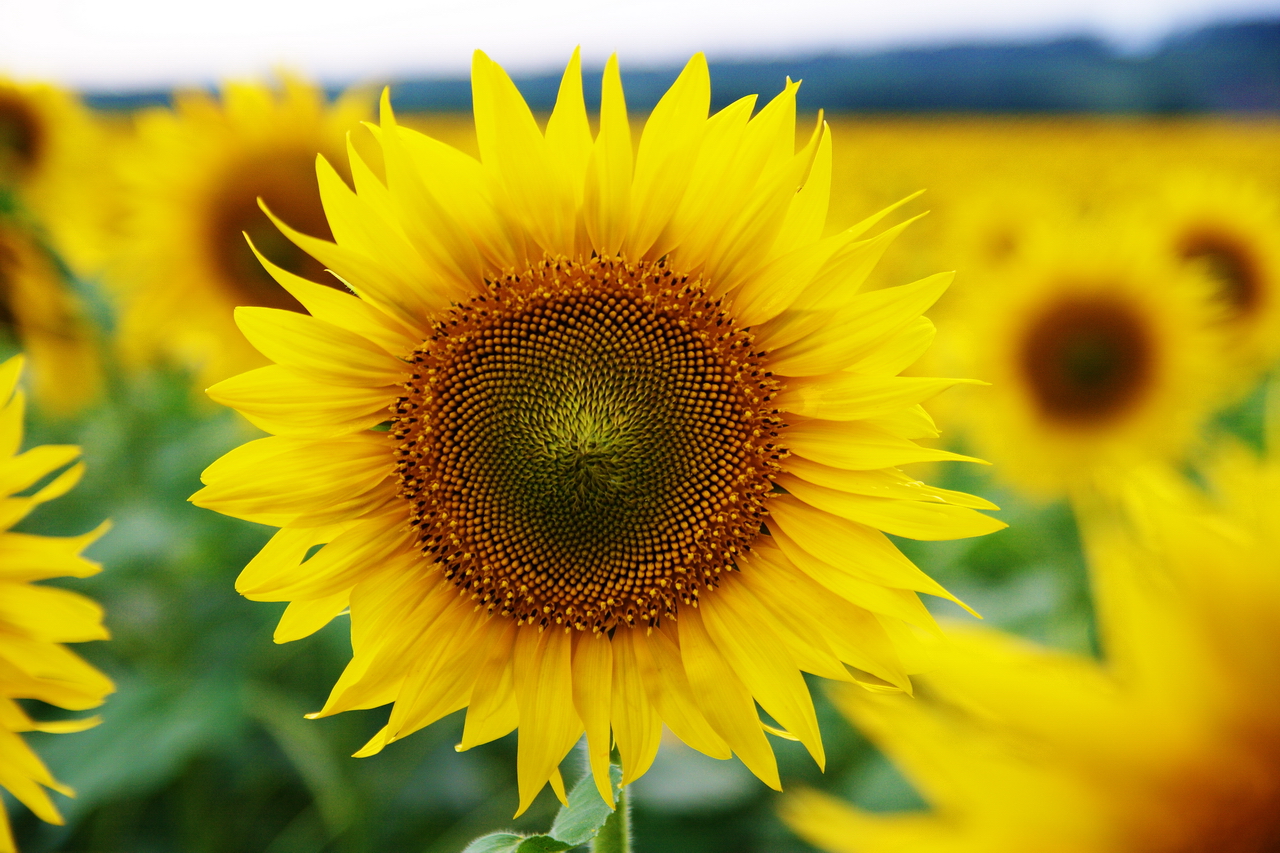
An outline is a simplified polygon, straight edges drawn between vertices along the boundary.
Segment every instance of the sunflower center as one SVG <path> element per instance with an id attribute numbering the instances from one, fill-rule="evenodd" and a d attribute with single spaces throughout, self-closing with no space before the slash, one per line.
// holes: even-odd
<path id="1" fill-rule="evenodd" d="M 0 92 L 0 182 L 15 180 L 34 167 L 39 159 L 43 143 L 42 126 L 38 118 L 24 99 L 12 92 Z"/>
<path id="2" fill-rule="evenodd" d="M 261 197 L 272 211 L 284 221 L 302 232 L 326 239 L 332 236 L 323 209 L 315 176 L 315 154 L 300 149 L 296 151 L 277 152 L 245 160 L 230 171 L 212 205 L 207 234 L 208 245 L 216 266 L 235 290 L 238 304 L 302 310 L 296 300 L 276 283 L 257 260 L 243 237 L 246 233 L 265 256 L 283 268 L 313 281 L 333 282 L 322 265 L 296 246 L 276 228 L 258 206 L 257 198 Z"/>
<path id="3" fill-rule="evenodd" d="M 778 388 L 751 350 L 752 340 L 697 283 L 660 265 L 633 266 L 622 261 L 594 258 L 588 261 L 548 260 L 489 284 L 486 294 L 444 312 L 412 359 L 417 369 L 399 404 L 392 434 L 399 443 L 401 495 L 410 502 L 422 549 L 441 563 L 446 576 L 480 603 L 520 621 L 598 630 L 674 617 L 678 602 L 693 603 L 759 534 L 780 451 L 775 445 L 781 423 L 769 402 Z"/>
<path id="4" fill-rule="evenodd" d="M 1099 425 L 1120 416 L 1143 394 L 1151 379 L 1153 367 L 1152 341 L 1148 329 L 1130 305 L 1107 296 L 1068 298 L 1048 308 L 1028 329 L 1020 352 L 1020 369 L 1042 413 L 1049 418 L 1077 426 Z"/>
<path id="5" fill-rule="evenodd" d="M 1254 256 L 1241 241 L 1227 234 L 1206 230 L 1191 232 L 1180 244 L 1179 252 L 1183 260 L 1201 264 L 1218 288 L 1221 300 L 1236 317 L 1248 316 L 1258 308 L 1263 296 L 1263 290 L 1260 273 Z"/>

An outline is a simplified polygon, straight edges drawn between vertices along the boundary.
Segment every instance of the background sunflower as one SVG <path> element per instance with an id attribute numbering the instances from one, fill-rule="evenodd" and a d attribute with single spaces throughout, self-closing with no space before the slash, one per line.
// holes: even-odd
<path id="1" fill-rule="evenodd" d="M 294 272 L 323 277 L 323 268 L 281 238 L 258 207 L 259 196 L 289 223 L 309 234 L 329 236 L 315 180 L 315 158 L 320 152 L 336 162 L 344 161 L 348 132 L 360 130 L 359 122 L 368 116 L 369 92 L 355 89 L 330 104 L 317 88 L 287 75 L 275 85 L 240 83 L 226 85 L 218 99 L 197 91 L 179 95 L 172 109 L 156 108 L 136 116 L 137 130 L 117 158 L 125 209 L 121 214 L 121 250 L 113 258 L 110 279 L 120 315 L 120 345 L 134 363 L 165 362 L 195 371 L 207 384 L 263 362 L 235 331 L 230 312 L 238 305 L 300 306 L 263 271 L 243 238 L 247 232 L 267 255 Z"/>
<path id="2" fill-rule="evenodd" d="M 1041 496 L 1104 489 L 1107 483 L 1121 481 L 1127 469 L 1153 458 L 1183 458 L 1202 421 L 1225 398 L 1224 345 L 1215 330 L 1219 315 L 1205 282 L 1169 259 L 1137 222 L 1112 225 L 1062 217 L 1039 220 L 1039 229 L 1028 229 L 1020 255 L 968 288 L 956 310 L 955 360 L 991 386 L 971 390 L 953 404 L 950 412 L 977 448 L 997 464 L 999 475 Z"/>

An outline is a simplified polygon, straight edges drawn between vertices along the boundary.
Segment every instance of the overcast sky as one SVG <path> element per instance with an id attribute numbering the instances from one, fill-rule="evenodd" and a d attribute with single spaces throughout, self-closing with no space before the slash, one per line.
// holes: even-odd
<path id="1" fill-rule="evenodd" d="M 964 4 L 953 0 L 721 0 L 653 0 L 644 3 L 594 0 L 241 0 L 0 0 L 0 73 L 101 90 L 207 83 L 228 76 L 257 75 L 283 65 L 331 83 L 442 74 L 465 75 L 472 49 L 480 47 L 513 71 L 541 70 L 563 65 L 574 45 L 582 44 L 586 62 L 599 65 L 612 50 L 630 67 L 667 64 L 704 49 L 712 59 L 805 54 L 834 49 L 860 50 L 979 39 L 994 40 L 1086 33 L 1102 36 L 1130 50 L 1140 50 L 1174 30 L 1217 20 L 1280 15 L 1280 0 L 981 0 Z"/>

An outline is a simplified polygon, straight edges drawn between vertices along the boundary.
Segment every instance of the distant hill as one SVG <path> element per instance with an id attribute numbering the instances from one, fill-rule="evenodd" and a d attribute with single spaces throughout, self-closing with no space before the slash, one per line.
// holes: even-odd
<path id="1" fill-rule="evenodd" d="M 786 60 L 711 62 L 714 108 L 723 106 L 746 94 L 777 92 L 786 76 L 805 80 L 799 95 L 801 109 L 873 113 L 964 112 L 989 113 L 1114 113 L 1147 114 L 1222 112 L 1280 112 L 1280 19 L 1215 25 L 1172 36 L 1147 55 L 1127 58 L 1096 37 L 1074 37 L 1036 43 L 970 44 L 855 54 L 831 54 Z M 470 87 L 466 78 L 401 80 L 393 83 L 393 105 L 403 111 L 470 110 Z M 671 68 L 622 72 L 629 105 L 639 111 L 650 109 L 680 70 Z M 518 76 L 515 81 L 535 110 L 548 111 L 554 103 L 559 74 Z M 95 106 L 123 108 L 166 100 L 165 92 L 90 97 Z M 599 103 L 599 69 L 585 75 L 588 103 Z"/>

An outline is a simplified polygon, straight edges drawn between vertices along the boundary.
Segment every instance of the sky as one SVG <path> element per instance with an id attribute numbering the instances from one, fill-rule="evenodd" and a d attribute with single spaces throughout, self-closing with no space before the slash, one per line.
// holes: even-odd
<path id="1" fill-rule="evenodd" d="M 948 0 L 650 0 L 646 2 L 600 0 L 215 0 L 3 0 L 0 4 L 0 74 L 46 80 L 96 91 L 125 91 L 177 85 L 199 85 L 230 77 L 256 76 L 283 67 L 332 83 L 430 76 L 466 76 L 472 50 L 480 47 L 513 72 L 561 68 L 575 45 L 581 45 L 585 63 L 598 66 L 615 50 L 625 67 L 652 67 L 680 62 L 702 49 L 712 60 L 805 55 L 833 51 L 857 51 L 981 40 L 1035 39 L 1079 33 L 1098 35 L 1129 51 L 1141 51 L 1169 33 L 1213 21 L 1280 16 L 1280 0 L 982 0 L 964 3 Z"/>

